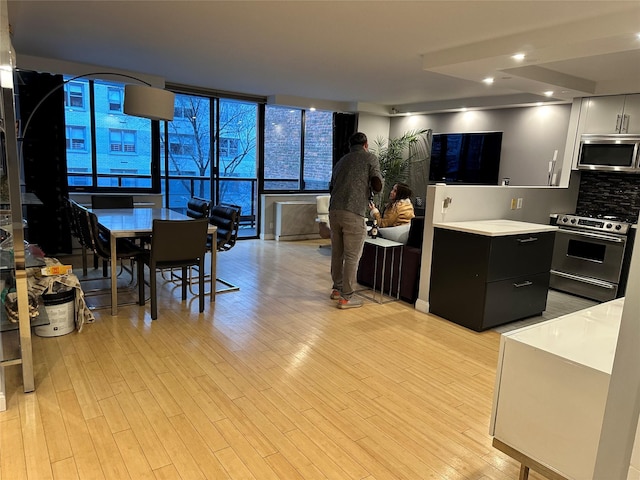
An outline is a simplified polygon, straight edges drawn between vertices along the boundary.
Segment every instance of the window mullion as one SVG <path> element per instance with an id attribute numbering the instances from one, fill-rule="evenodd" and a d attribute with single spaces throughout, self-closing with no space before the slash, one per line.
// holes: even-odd
<path id="1" fill-rule="evenodd" d="M 301 144 L 300 148 L 301 156 L 300 160 L 299 181 L 299 190 L 303 191 L 305 190 L 304 177 L 304 171 L 305 149 L 306 121 L 306 110 L 301 110 L 301 139 L 300 137 Z"/>
<path id="2" fill-rule="evenodd" d="M 94 85 L 94 81 L 90 80 L 88 83 L 89 98 L 90 120 L 91 142 L 92 184 L 91 188 L 93 189 L 97 188 L 98 184 L 97 159 L 97 137 L 96 130 L 95 107 Z"/>

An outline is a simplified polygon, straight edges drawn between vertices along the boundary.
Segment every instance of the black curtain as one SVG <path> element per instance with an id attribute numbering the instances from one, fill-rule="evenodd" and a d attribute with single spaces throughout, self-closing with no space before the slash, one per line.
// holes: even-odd
<path id="1" fill-rule="evenodd" d="M 333 166 L 339 161 L 342 156 L 349 152 L 349 146 L 348 141 L 350 136 L 356 132 L 356 124 L 357 118 L 356 114 L 342 113 L 334 113 L 334 117 L 333 122 L 334 126 L 333 139 Z"/>
<path id="2" fill-rule="evenodd" d="M 49 257 L 59 253 L 71 253 L 72 247 L 70 230 L 66 213 L 66 199 L 68 195 L 63 77 L 59 75 L 22 71 L 18 73 L 17 89 L 17 110 L 22 130 L 32 114 L 31 120 L 22 140 L 22 146 L 24 177 L 26 192 L 33 192 L 43 205 L 27 205 L 27 238 L 30 243 L 39 245 Z M 53 92 L 41 105 L 37 105 L 49 92 Z"/>

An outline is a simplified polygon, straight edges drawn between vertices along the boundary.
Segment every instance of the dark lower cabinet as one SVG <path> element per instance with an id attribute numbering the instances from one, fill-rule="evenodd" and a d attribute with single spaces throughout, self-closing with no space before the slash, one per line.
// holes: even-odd
<path id="1" fill-rule="evenodd" d="M 487 236 L 439 228 L 434 228 L 434 237 L 429 304 L 430 313 L 476 331 L 480 331 L 531 316 L 538 315 L 545 310 L 546 305 L 555 232 L 545 232 L 519 235 Z"/>

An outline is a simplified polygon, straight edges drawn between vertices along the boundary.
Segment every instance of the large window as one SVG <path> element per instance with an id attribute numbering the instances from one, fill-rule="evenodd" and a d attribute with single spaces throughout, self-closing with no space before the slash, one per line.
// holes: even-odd
<path id="1" fill-rule="evenodd" d="M 333 160 L 333 113 L 324 111 L 306 111 L 305 116 L 304 153 L 303 164 L 303 180 L 304 190 L 327 190 L 331 176 Z"/>
<path id="2" fill-rule="evenodd" d="M 265 116 L 264 175 L 264 191 L 326 191 L 331 177 L 333 148 L 333 112 L 310 111 L 276 106 L 267 106 Z"/>
<path id="3" fill-rule="evenodd" d="M 131 191 L 151 191 L 153 187 L 152 168 L 152 122 L 147 119 L 126 115 L 122 111 L 124 95 L 124 84 L 116 82 L 80 79 L 71 81 L 65 84 L 65 104 L 68 182 L 70 190 L 102 190 L 125 189 Z"/>
<path id="4" fill-rule="evenodd" d="M 217 157 L 217 181 L 214 185 L 216 192 L 215 198 L 221 203 L 232 203 L 240 206 L 242 210 L 240 236 L 249 236 L 254 233 L 257 225 L 258 179 L 258 119 L 259 111 L 257 103 L 228 99 L 219 99 L 219 111 Z"/>
<path id="5" fill-rule="evenodd" d="M 173 122 L 157 122 L 123 114 L 124 82 L 67 78 L 64 88 L 65 102 L 68 182 L 70 191 L 98 191 L 161 192 L 164 196 L 164 204 L 179 211 L 184 209 L 189 196 L 208 198 L 214 203 L 230 203 L 242 206 L 243 237 L 257 234 L 259 184 L 263 192 L 327 192 L 332 169 L 334 124 L 333 112 L 306 110 L 260 104 L 261 100 L 225 98 L 197 91 L 179 90 L 176 94 Z M 264 183 L 259 182 L 258 172 L 264 170 Z"/>
<path id="6" fill-rule="evenodd" d="M 188 198 L 194 196 L 211 199 L 214 204 L 229 203 L 241 206 L 243 221 L 241 236 L 255 236 L 257 217 L 257 178 L 258 152 L 257 143 L 258 103 L 181 93 L 176 94 L 174 121 L 167 123 L 166 133 L 161 134 L 161 149 L 164 156 L 161 165 L 162 187 L 170 208 L 180 211 L 185 209 Z"/>
<path id="7" fill-rule="evenodd" d="M 165 149 L 165 133 L 161 133 L 161 149 L 164 156 L 161 162 L 161 171 L 163 190 L 168 199 L 168 206 L 177 210 L 186 208 L 186 199 L 192 196 L 210 199 L 211 195 L 210 179 L 211 175 L 211 155 L 212 100 L 208 97 L 192 95 L 176 94 L 174 113 L 174 120 L 167 123 L 167 133 L 166 142 L 169 148 Z"/>

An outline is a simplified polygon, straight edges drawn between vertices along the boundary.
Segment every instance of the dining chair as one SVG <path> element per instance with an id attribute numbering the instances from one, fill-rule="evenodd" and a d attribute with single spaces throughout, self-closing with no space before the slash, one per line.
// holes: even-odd
<path id="1" fill-rule="evenodd" d="M 133 196 L 129 195 L 91 195 L 91 201 L 92 209 L 111 209 L 134 208 L 134 203 Z"/>
<path id="2" fill-rule="evenodd" d="M 195 219 L 208 217 L 211 205 L 210 201 L 196 196 L 192 196 L 187 202 L 187 206 L 186 215 L 190 217 Z"/>
<path id="3" fill-rule="evenodd" d="M 103 273 L 104 277 L 108 276 L 108 263 L 111 258 L 111 242 L 109 234 L 104 232 L 99 226 L 98 219 L 96 215 L 74 201 L 70 201 L 71 206 L 80 237 L 85 244 L 87 249 L 91 250 L 97 257 L 101 258 L 105 261 L 105 265 Z M 145 250 L 128 239 L 122 238 L 117 240 L 116 251 L 118 260 L 131 260 L 132 266 L 130 272 L 132 276 L 130 284 L 134 281 L 133 263 L 138 262 L 141 261 L 140 257 L 144 254 Z M 86 293 L 105 293 L 99 289 L 97 290 L 92 290 Z M 139 276 L 138 281 L 144 281 Z"/>
<path id="4" fill-rule="evenodd" d="M 134 203 L 133 196 L 129 195 L 91 195 L 91 206 L 92 210 L 99 209 L 134 209 Z M 94 268 L 98 268 L 98 257 L 94 255 Z M 106 261 L 103 260 L 103 271 L 106 271 Z"/>
<path id="5" fill-rule="evenodd" d="M 204 261 L 206 253 L 207 240 L 208 218 L 189 220 L 153 220 L 150 250 L 146 250 L 138 267 L 138 278 L 144 278 L 144 264 L 148 264 L 150 272 L 149 279 L 151 294 L 151 319 L 156 320 L 158 315 L 157 294 L 157 271 L 163 269 L 182 268 L 182 301 L 186 300 L 190 266 L 198 266 L 199 300 L 199 312 L 204 312 Z M 144 305 L 144 282 L 138 281 L 140 305 Z"/>
<path id="6" fill-rule="evenodd" d="M 187 200 L 186 215 L 193 219 L 208 218 L 211 204 L 209 200 L 195 196 L 193 196 Z M 182 281 L 181 277 L 172 269 L 167 270 L 165 269 L 161 271 L 162 278 L 166 281 L 170 281 L 174 283 L 181 283 Z M 169 275 L 169 279 L 165 274 Z"/>
<path id="7" fill-rule="evenodd" d="M 228 251 L 235 246 L 238 238 L 241 213 L 241 207 L 237 205 L 224 203 L 211 207 L 209 222 L 217 227 L 215 242 L 212 234 L 207 237 L 207 251 L 212 251 L 213 247 L 218 252 Z M 238 291 L 240 287 L 218 277 L 216 277 L 216 283 L 221 283 L 226 286 L 224 288 L 216 289 L 216 293 L 225 293 L 234 291 Z M 214 282 L 211 288 L 217 288 Z"/>
<path id="8" fill-rule="evenodd" d="M 91 241 L 83 235 L 83 230 L 80 224 L 80 219 L 78 218 L 78 214 L 80 205 L 72 199 L 68 198 L 66 200 L 66 205 L 65 209 L 67 214 L 67 219 L 69 223 L 72 236 L 78 241 L 82 251 L 81 255 L 82 257 L 82 267 L 83 277 L 88 276 L 87 257 L 87 252 L 91 247 Z"/>
<path id="9" fill-rule="evenodd" d="M 211 207 L 209 217 L 209 223 L 217 227 L 215 242 L 211 234 L 207 236 L 206 252 L 211 252 L 214 247 L 217 252 L 228 251 L 236 244 L 239 232 L 239 226 L 241 215 L 241 207 L 237 205 L 222 203 Z M 238 291 L 240 287 L 226 280 L 216 277 L 215 282 L 211 288 L 216 288 L 216 294 Z M 186 283 L 192 294 L 196 294 L 193 290 L 192 285 L 194 284 L 192 270 L 207 282 L 211 282 L 211 275 L 207 274 L 203 276 L 198 274 L 198 266 L 188 271 L 188 279 Z M 174 283 L 181 282 L 184 276 L 180 276 L 172 272 L 171 279 Z M 217 288 L 217 283 L 224 284 L 223 288 Z M 203 295 L 210 295 L 212 291 L 207 291 Z"/>
<path id="10" fill-rule="evenodd" d="M 317 214 L 316 221 L 319 227 L 319 234 L 321 238 L 326 239 L 331 239 L 331 233 L 329 217 L 329 211 L 330 195 L 322 195 L 316 197 L 317 210 Z M 319 245 L 320 248 L 326 246 L 330 247 L 332 245 L 328 244 L 329 245 Z"/>
<path id="11" fill-rule="evenodd" d="M 96 254 L 92 242 L 90 227 L 86 223 L 86 215 L 87 209 L 72 199 L 67 199 L 68 211 L 68 215 L 73 236 L 77 239 L 82 249 L 82 264 L 83 276 L 87 277 L 88 272 L 87 263 L 87 251 L 94 251 L 94 268 L 98 268 L 98 260 L 101 256 Z M 105 259 L 103 259 L 103 276 L 107 277 L 107 264 Z"/>

